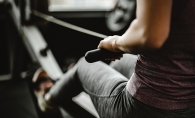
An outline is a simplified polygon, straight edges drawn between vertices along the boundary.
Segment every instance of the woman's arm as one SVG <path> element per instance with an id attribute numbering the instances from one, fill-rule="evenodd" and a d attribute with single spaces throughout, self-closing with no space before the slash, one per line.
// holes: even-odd
<path id="1" fill-rule="evenodd" d="M 103 48 L 114 52 L 121 51 L 129 53 L 142 53 L 149 50 L 159 49 L 163 44 L 167 38 L 169 34 L 170 25 L 171 13 L 172 4 L 172 0 L 137 0 L 137 4 L 136 19 L 132 22 L 130 26 L 125 33 L 121 36 L 111 36 L 101 41 L 98 47 L 99 48 Z"/>

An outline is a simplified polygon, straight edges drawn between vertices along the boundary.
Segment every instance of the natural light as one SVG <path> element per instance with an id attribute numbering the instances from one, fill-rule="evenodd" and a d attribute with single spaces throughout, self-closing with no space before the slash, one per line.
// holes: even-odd
<path id="1" fill-rule="evenodd" d="M 49 11 L 77 11 L 108 11 L 113 8 L 116 3 L 117 0 L 50 0 Z"/>

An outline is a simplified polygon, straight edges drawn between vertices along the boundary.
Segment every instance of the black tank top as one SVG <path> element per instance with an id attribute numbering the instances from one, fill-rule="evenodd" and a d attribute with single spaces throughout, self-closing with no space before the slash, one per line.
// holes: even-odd
<path id="1" fill-rule="evenodd" d="M 137 62 L 135 68 L 135 73 L 131 78 L 128 83 L 127 88 L 131 95 L 140 101 L 151 106 L 159 108 L 171 110 L 187 108 L 191 107 L 195 107 L 195 0 L 173 0 L 172 15 L 171 24 L 171 28 L 169 36 L 162 48 L 156 51 L 149 54 L 140 54 Z"/>

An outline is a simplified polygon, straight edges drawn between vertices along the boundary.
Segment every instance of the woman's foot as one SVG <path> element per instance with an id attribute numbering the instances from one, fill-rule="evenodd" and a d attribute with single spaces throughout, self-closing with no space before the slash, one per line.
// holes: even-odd
<path id="1" fill-rule="evenodd" d="M 34 91 L 35 95 L 37 98 L 38 105 L 41 111 L 45 113 L 51 113 L 51 114 L 55 113 L 59 113 L 59 111 L 58 106 L 51 102 L 50 97 L 50 96 L 51 95 L 47 94 L 50 89 L 54 84 L 54 83 L 49 77 L 46 72 L 42 69 L 38 69 L 35 73 L 32 79 L 32 80 L 34 87 Z"/>

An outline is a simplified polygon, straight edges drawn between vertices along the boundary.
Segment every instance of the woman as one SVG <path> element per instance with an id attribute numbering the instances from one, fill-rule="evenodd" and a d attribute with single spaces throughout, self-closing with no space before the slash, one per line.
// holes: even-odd
<path id="1" fill-rule="evenodd" d="M 120 52 L 131 53 L 125 56 L 119 61 L 114 62 L 109 66 L 101 62 L 97 62 L 92 64 L 87 63 L 84 59 L 80 59 L 76 65 L 72 69 L 65 73 L 61 79 L 52 86 L 49 92 L 43 94 L 47 102 L 45 103 L 53 103 L 59 105 L 63 103 L 66 99 L 70 99 L 79 93 L 84 90 L 89 94 L 96 109 L 101 118 L 194 118 L 195 104 L 195 45 L 195 8 L 194 10 L 195 0 L 137 0 L 137 5 L 136 18 L 127 30 L 122 36 L 110 36 L 99 43 L 98 48 L 103 48 L 115 52 Z M 134 74 L 131 73 L 132 67 L 136 61 Z M 137 57 L 130 54 L 138 54 L 138 59 Z M 112 59 L 109 60 L 115 60 L 119 58 Z"/>

